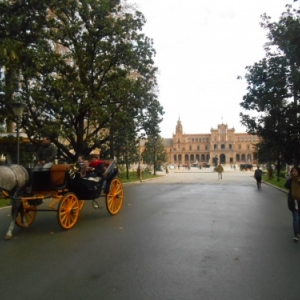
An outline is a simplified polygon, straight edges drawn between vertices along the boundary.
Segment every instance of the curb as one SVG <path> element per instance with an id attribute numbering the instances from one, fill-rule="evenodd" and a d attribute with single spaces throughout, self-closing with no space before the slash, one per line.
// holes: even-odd
<path id="1" fill-rule="evenodd" d="M 9 205 L 8 206 L 0 207 L 0 210 L 12 207 Z"/>
<path id="2" fill-rule="evenodd" d="M 281 188 L 269 183 L 264 181 L 263 179 L 262 182 L 263 183 L 272 187 L 285 193 L 288 194 L 288 190 Z M 254 177 L 253 179 L 255 180 Z M 250 177 L 252 177 L 251 175 Z"/>
<path id="3" fill-rule="evenodd" d="M 265 184 L 271 186 L 277 189 L 278 190 L 279 190 L 287 194 L 288 194 L 288 191 L 279 187 L 276 186 L 267 182 L 263 181 L 261 181 Z"/>

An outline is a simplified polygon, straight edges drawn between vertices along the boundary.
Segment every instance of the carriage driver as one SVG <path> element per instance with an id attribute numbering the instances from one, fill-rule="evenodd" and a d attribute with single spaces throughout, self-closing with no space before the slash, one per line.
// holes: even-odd
<path id="1" fill-rule="evenodd" d="M 50 138 L 48 137 L 43 137 L 42 142 L 42 144 L 39 149 L 37 155 L 37 164 L 35 168 L 34 167 L 34 171 L 47 171 L 53 166 L 57 151 L 56 147 L 52 144 Z"/>

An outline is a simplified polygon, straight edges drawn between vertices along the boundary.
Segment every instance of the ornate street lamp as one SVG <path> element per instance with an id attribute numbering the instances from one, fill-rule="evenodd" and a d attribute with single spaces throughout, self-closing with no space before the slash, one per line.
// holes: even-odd
<path id="1" fill-rule="evenodd" d="M 19 134 L 19 130 L 21 123 L 21 117 L 22 117 L 25 106 L 23 103 L 17 102 L 15 102 L 11 104 L 12 109 L 15 117 L 16 117 L 17 133 L 17 163 L 18 165 L 20 160 L 19 157 L 20 151 Z"/>

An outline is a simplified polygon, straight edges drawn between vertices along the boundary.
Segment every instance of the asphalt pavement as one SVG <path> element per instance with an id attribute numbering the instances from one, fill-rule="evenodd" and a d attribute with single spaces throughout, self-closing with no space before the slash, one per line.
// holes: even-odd
<path id="1" fill-rule="evenodd" d="M 261 190 L 257 190 L 252 171 L 243 172 L 226 167 L 221 180 L 213 169 L 178 169 L 158 173 L 159 177 L 151 180 L 124 185 L 125 199 L 121 212 L 115 216 L 110 216 L 105 209 L 104 199 L 98 200 L 103 209 L 95 210 L 87 200 L 75 227 L 65 232 L 59 228 L 55 213 L 47 213 L 39 212 L 35 221 L 28 229 L 16 228 L 11 242 L 3 241 L 10 219 L 8 208 L 0 210 L 0 254 L 0 296 L 2 300 L 14 299 L 31 300 L 39 299 L 48 300 L 100 299 L 107 300 L 196 300 L 203 299 L 230 300 L 275 299 L 299 300 L 298 276 L 300 261 L 300 243 L 294 243 L 292 239 L 292 219 L 286 204 L 286 193 L 271 186 L 263 184 Z"/>

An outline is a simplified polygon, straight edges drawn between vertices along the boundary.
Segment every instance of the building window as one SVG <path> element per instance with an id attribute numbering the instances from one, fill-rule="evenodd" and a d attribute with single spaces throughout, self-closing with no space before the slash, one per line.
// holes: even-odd
<path id="1" fill-rule="evenodd" d="M 189 150 L 192 150 L 192 147 L 190 145 Z"/>
<path id="2" fill-rule="evenodd" d="M 197 150 L 200 150 L 200 146 L 197 146 Z"/>
<path id="3" fill-rule="evenodd" d="M 223 143 L 221 146 L 222 151 L 224 148 L 225 150 L 225 145 Z"/>
<path id="4" fill-rule="evenodd" d="M 215 149 L 217 149 L 217 145 L 215 143 L 214 148 Z"/>

